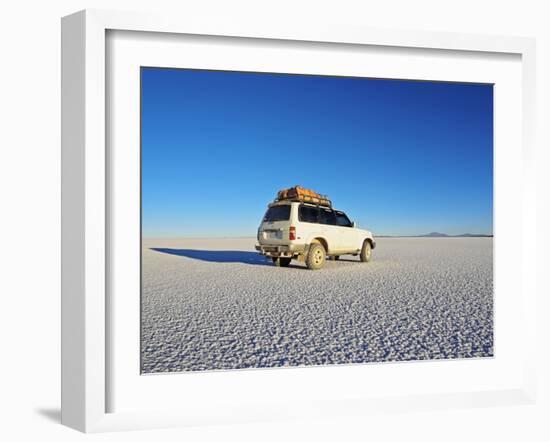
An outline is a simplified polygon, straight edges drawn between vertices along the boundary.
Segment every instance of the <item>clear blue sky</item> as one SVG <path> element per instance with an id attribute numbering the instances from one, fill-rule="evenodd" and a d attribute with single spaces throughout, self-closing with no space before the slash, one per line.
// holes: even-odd
<path id="1" fill-rule="evenodd" d="M 336 207 L 347 212 L 352 220 L 380 235 L 413 235 L 436 231 L 450 234 L 473 233 L 493 234 L 493 86 L 489 85 L 254 73 L 142 68 L 142 216 L 144 236 L 254 236 L 267 205 L 279 189 L 298 184 L 329 195 Z"/>

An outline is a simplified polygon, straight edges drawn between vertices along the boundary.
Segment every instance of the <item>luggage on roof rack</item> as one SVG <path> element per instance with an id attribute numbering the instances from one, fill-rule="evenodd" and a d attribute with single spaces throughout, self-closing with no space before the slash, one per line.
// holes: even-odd
<path id="1" fill-rule="evenodd" d="M 325 206 L 332 207 L 332 204 L 330 200 L 326 195 L 322 195 L 312 190 L 304 188 L 298 185 L 287 189 L 279 190 L 276 201 L 288 200 L 306 202 Z"/>

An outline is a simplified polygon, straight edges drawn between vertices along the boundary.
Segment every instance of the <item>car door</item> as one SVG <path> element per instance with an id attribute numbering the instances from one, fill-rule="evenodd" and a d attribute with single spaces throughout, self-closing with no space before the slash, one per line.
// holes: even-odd
<path id="1" fill-rule="evenodd" d="M 323 236 L 322 226 L 320 225 L 318 220 L 319 210 L 317 206 L 306 204 L 300 204 L 298 211 L 298 218 L 299 224 L 297 228 L 297 233 L 308 245 L 314 237 Z"/>
<path id="2" fill-rule="evenodd" d="M 330 253 L 333 253 L 341 248 L 341 237 L 339 230 L 340 230 L 336 224 L 336 219 L 334 211 L 330 208 L 326 207 L 319 207 L 319 223 L 322 228 L 324 237 L 325 237 L 328 243 Z"/>
<path id="3" fill-rule="evenodd" d="M 339 237 L 340 239 L 338 247 L 341 250 L 348 251 L 352 251 L 356 250 L 360 248 L 357 231 L 354 227 L 352 223 L 344 212 L 340 211 L 335 211 L 335 217 L 339 232 Z"/>

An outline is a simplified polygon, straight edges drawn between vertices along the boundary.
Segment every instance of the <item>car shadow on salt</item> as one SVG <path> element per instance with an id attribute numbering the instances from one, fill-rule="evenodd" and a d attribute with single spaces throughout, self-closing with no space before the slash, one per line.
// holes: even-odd
<path id="1" fill-rule="evenodd" d="M 209 250 L 187 249 L 157 248 L 151 248 L 151 250 L 158 252 L 200 260 L 209 262 L 226 263 L 242 263 L 256 265 L 273 265 L 271 262 L 257 252 L 229 250 Z"/>

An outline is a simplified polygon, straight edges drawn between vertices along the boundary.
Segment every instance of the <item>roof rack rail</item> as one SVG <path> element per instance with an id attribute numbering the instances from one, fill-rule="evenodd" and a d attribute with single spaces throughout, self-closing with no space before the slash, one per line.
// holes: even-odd
<path id="1" fill-rule="evenodd" d="M 325 198 L 300 197 L 290 197 L 288 198 L 275 198 L 274 203 L 285 201 L 293 202 L 297 202 L 308 203 L 314 205 L 332 208 L 332 203 L 329 199 Z"/>

